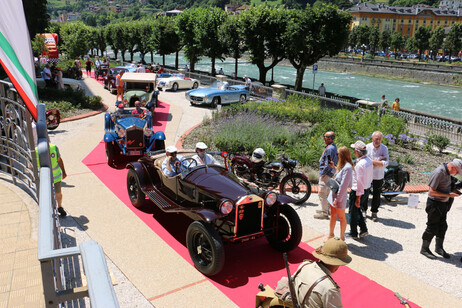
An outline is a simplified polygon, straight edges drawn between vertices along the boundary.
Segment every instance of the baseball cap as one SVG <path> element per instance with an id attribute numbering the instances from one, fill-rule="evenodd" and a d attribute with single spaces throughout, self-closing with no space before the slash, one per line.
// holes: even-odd
<path id="1" fill-rule="evenodd" d="M 123 108 L 126 106 L 122 103 L 120 103 L 120 105 L 119 103 L 117 107 L 119 108 Z"/>
<path id="2" fill-rule="evenodd" d="M 353 144 L 350 145 L 353 149 L 358 150 L 365 150 L 366 148 L 366 144 L 362 141 L 359 140 L 357 141 Z"/>
<path id="3" fill-rule="evenodd" d="M 177 152 L 179 150 L 175 147 L 177 146 L 171 145 L 173 146 L 169 146 L 166 148 L 166 152 L 171 153 Z"/>
<path id="4" fill-rule="evenodd" d="M 454 159 L 452 162 L 453 165 L 457 170 L 459 174 L 462 174 L 462 160 L 460 159 Z"/>
<path id="5" fill-rule="evenodd" d="M 199 149 L 204 150 L 208 148 L 206 144 L 203 142 L 198 142 L 196 145 L 196 149 Z"/>

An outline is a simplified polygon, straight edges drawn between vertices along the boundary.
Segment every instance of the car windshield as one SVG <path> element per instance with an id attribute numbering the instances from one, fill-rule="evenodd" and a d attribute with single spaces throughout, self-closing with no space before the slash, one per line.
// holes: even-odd
<path id="1" fill-rule="evenodd" d="M 183 74 L 174 74 L 170 76 L 173 77 L 179 77 L 183 78 L 186 76 Z"/>
<path id="2" fill-rule="evenodd" d="M 221 155 L 221 152 L 205 152 L 205 155 L 201 157 L 198 154 L 183 156 L 182 162 L 180 166 L 180 171 L 183 177 L 187 176 L 191 172 L 198 169 L 203 168 L 215 166 L 215 167 L 224 168 L 225 164 L 224 163 L 224 159 Z"/>
<path id="3" fill-rule="evenodd" d="M 141 90 L 147 92 L 145 91 L 149 92 L 153 90 L 153 84 L 145 82 L 126 82 L 126 90 Z M 148 88 L 148 91 L 147 90 Z"/>

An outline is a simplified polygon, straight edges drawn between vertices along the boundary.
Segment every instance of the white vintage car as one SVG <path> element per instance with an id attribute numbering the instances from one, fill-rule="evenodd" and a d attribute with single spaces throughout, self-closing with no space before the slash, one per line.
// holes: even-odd
<path id="1" fill-rule="evenodd" d="M 194 89 L 199 88 L 200 84 L 199 80 L 193 79 L 187 77 L 183 74 L 173 74 L 173 75 L 163 78 L 159 78 L 158 81 L 157 86 L 159 90 L 170 90 L 170 89 L 175 92 L 179 89 Z"/>

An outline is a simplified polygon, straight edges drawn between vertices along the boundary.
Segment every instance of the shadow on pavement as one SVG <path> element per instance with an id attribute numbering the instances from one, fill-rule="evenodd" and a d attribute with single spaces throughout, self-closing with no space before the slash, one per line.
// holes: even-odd
<path id="1" fill-rule="evenodd" d="M 405 221 L 388 218 L 381 218 L 379 217 L 377 222 L 387 226 L 405 229 L 415 229 L 415 225 L 411 223 Z"/>
<path id="2" fill-rule="evenodd" d="M 360 243 L 364 245 L 358 245 L 354 242 L 352 243 L 348 243 L 348 247 L 351 252 L 355 255 L 374 260 L 383 261 L 387 259 L 389 254 L 394 254 L 398 252 L 403 250 L 403 246 L 399 243 L 395 241 L 388 239 L 371 235 L 369 235 L 364 238 L 360 240 L 357 240 L 357 243 Z"/>

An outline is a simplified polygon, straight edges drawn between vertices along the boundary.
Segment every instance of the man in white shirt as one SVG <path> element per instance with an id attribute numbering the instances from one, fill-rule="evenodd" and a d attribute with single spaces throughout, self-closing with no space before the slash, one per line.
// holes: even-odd
<path id="1" fill-rule="evenodd" d="M 244 77 L 245 83 L 246 84 L 244 84 L 247 90 L 250 91 L 251 91 L 252 86 L 252 82 L 250 78 L 246 75 Z"/>
<path id="2" fill-rule="evenodd" d="M 166 149 L 166 156 L 167 156 L 164 160 L 162 164 L 162 170 L 165 176 L 171 177 L 175 176 L 180 173 L 179 168 L 179 166 L 182 160 L 183 160 L 183 156 L 179 155 L 177 155 L 178 149 L 174 146 L 168 146 Z"/>
<path id="3" fill-rule="evenodd" d="M 51 66 L 47 63 L 43 69 L 43 77 L 47 87 L 54 87 L 55 85 L 55 84 L 52 78 L 52 73 L 50 67 Z"/>
<path id="4" fill-rule="evenodd" d="M 326 94 L 326 89 L 323 83 L 321 83 L 321 85 L 318 89 L 318 94 L 321 96 L 325 96 Z"/>
<path id="5" fill-rule="evenodd" d="M 102 64 L 102 61 L 98 58 L 100 57 L 96 57 L 95 65 L 97 69 L 101 69 L 100 68 Z"/>
<path id="6" fill-rule="evenodd" d="M 198 166 L 202 165 L 206 165 L 215 164 L 219 165 L 218 161 L 211 155 L 206 153 L 207 145 L 203 142 L 198 142 L 196 145 L 196 152 L 197 154 L 192 157 L 197 163 Z"/>
<path id="7" fill-rule="evenodd" d="M 361 238 L 369 234 L 366 224 L 365 219 L 361 213 L 361 204 L 367 203 L 370 189 L 373 178 L 373 164 L 371 159 L 367 155 L 366 144 L 363 142 L 358 140 L 355 144 L 351 144 L 351 146 L 354 150 L 355 155 L 358 159 L 354 168 L 353 181 L 349 197 L 350 232 L 350 236 L 354 238 Z M 360 232 L 359 237 L 357 228 L 359 224 Z"/>
<path id="8" fill-rule="evenodd" d="M 373 221 L 377 221 L 377 217 L 378 209 L 380 205 L 381 195 L 381 189 L 383 185 L 385 169 L 388 165 L 389 161 L 389 155 L 387 146 L 381 143 L 383 138 L 383 134 L 379 131 L 375 131 L 372 135 L 372 143 L 367 144 L 366 148 L 367 152 L 367 156 L 372 160 L 373 164 L 372 198 L 371 207 L 371 218 Z M 365 205 L 366 207 L 361 209 L 365 212 L 367 211 L 367 202 Z"/>
<path id="9" fill-rule="evenodd" d="M 141 64 L 139 64 L 136 70 L 137 73 L 145 73 L 146 71 L 143 65 Z"/>

